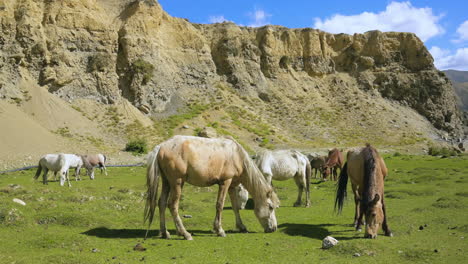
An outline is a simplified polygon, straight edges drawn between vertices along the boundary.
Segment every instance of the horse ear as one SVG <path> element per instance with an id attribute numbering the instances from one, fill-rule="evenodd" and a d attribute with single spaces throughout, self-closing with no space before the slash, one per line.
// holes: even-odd
<path id="1" fill-rule="evenodd" d="M 371 203 L 372 206 L 375 206 L 380 199 L 380 195 L 378 194 L 376 194 L 372 202 Z"/>

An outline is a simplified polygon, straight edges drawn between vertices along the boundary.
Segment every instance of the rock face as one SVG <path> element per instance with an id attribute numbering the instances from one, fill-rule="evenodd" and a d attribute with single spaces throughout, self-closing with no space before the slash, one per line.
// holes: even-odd
<path id="1" fill-rule="evenodd" d="M 314 94 L 332 101 L 336 93 L 353 96 L 357 89 L 371 95 L 397 101 L 412 108 L 425 117 L 437 128 L 456 136 L 461 133 L 461 119 L 449 80 L 433 66 L 433 59 L 423 44 L 414 34 L 376 31 L 353 35 L 339 34 L 335 35 L 313 29 L 292 29 L 276 26 L 267 26 L 259 28 L 240 27 L 232 23 L 204 25 L 191 23 L 186 20 L 169 16 L 155 0 L 127 1 L 105 0 L 66 0 L 62 1 L 20 0 L 16 1 L 0 0 L 0 98 L 21 98 L 25 96 L 17 88 L 24 70 L 34 77 L 38 84 L 64 99 L 92 98 L 109 105 L 124 97 L 145 114 L 168 113 L 183 106 L 195 98 L 203 103 L 213 101 L 217 90 L 225 84 L 237 94 L 269 103 L 282 103 L 284 97 L 300 94 Z"/>

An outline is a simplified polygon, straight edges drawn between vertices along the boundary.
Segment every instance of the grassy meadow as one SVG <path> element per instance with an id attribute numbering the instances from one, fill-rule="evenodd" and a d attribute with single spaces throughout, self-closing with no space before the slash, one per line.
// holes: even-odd
<path id="1" fill-rule="evenodd" d="M 193 235 L 194 241 L 185 241 L 175 235 L 174 226 L 168 210 L 166 212 L 172 239 L 166 240 L 158 238 L 159 218 L 154 222 L 149 240 L 143 240 L 147 226 L 142 224 L 145 187 L 145 168 L 108 168 L 109 176 L 100 175 L 98 170 L 93 182 L 86 177 L 80 182 L 72 181 L 72 188 L 60 187 L 58 182 L 50 182 L 48 186 L 32 180 L 35 170 L 24 171 L 0 175 L 0 263 L 232 263 L 449 263 L 463 263 L 466 259 L 468 247 L 468 157 L 443 158 L 428 156 L 386 156 L 389 173 L 386 183 L 386 199 L 389 225 L 395 236 L 391 238 L 384 237 L 382 231 L 376 240 L 364 239 L 362 233 L 355 232 L 351 226 L 354 212 L 354 200 L 349 196 L 342 215 L 336 216 L 333 209 L 335 182 L 311 181 L 311 208 L 293 208 L 297 190 L 293 181 L 274 182 L 282 205 L 277 211 L 278 231 L 266 235 L 250 209 L 240 212 L 250 233 L 237 233 L 234 229 L 234 217 L 228 198 L 223 213 L 223 227 L 227 232 L 227 238 L 218 237 L 211 232 L 214 217 L 217 186 L 202 188 L 185 185 L 180 210 L 181 215 L 191 215 L 193 218 L 182 218 L 186 227 Z M 322 239 L 328 235 L 335 237 L 340 243 L 330 250 L 321 250 Z M 13 202 L 13 198 L 19 198 L 26 202 L 26 207 Z M 137 252 L 133 247 L 140 242 L 146 250 Z"/>

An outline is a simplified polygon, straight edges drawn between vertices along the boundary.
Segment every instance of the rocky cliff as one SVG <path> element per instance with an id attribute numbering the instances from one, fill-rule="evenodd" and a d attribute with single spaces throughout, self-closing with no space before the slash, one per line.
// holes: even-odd
<path id="1" fill-rule="evenodd" d="M 78 0 L 51 1 L 47 0 L 0 0 L 0 96 L 5 99 L 25 100 L 27 96 L 18 86 L 27 74 L 42 88 L 70 103 L 84 99 L 110 105 L 127 100 L 144 114 L 156 116 L 169 116 L 181 112 L 192 105 L 204 105 L 214 112 L 219 111 L 219 119 L 204 116 L 205 120 L 226 123 L 223 130 L 230 130 L 232 123 L 239 128 L 260 136 L 274 135 L 277 142 L 289 134 L 298 142 L 318 139 L 346 144 L 354 139 L 371 140 L 388 130 L 399 130 L 403 127 L 415 135 L 428 132 L 421 115 L 437 128 L 457 137 L 461 132 L 461 119 L 450 83 L 443 73 L 435 69 L 431 55 L 415 34 L 373 31 L 362 34 L 331 34 L 310 28 L 290 29 L 278 26 L 266 26 L 259 28 L 240 27 L 232 23 L 201 25 L 168 15 L 156 1 Z M 270 126 L 270 132 L 258 133 L 251 126 L 265 123 Z"/>

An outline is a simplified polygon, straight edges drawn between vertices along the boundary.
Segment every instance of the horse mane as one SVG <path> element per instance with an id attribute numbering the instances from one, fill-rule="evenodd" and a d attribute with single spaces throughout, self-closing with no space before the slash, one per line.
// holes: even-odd
<path id="1" fill-rule="evenodd" d="M 368 142 L 365 147 L 362 151 L 364 162 L 364 171 L 363 188 L 362 205 L 364 206 L 364 210 L 366 210 L 369 203 L 374 199 L 373 195 L 376 188 L 376 171 L 378 163 L 377 156 L 378 154 L 375 148 L 373 148 Z"/>
<path id="2" fill-rule="evenodd" d="M 88 170 L 92 169 L 93 167 L 90 163 L 87 158 L 87 155 L 82 155 L 80 156 L 83 162 L 83 166 Z"/>
<path id="3" fill-rule="evenodd" d="M 236 140 L 232 139 L 237 147 L 237 151 L 242 161 L 243 165 L 244 172 L 241 178 L 241 182 L 245 187 L 254 197 L 254 200 L 256 200 L 255 198 L 261 198 L 261 195 L 264 194 L 273 202 L 273 206 L 276 207 L 279 205 L 279 200 L 277 196 L 272 187 L 268 184 L 263 175 L 245 150 Z M 266 153 L 264 150 L 261 154 Z"/>

